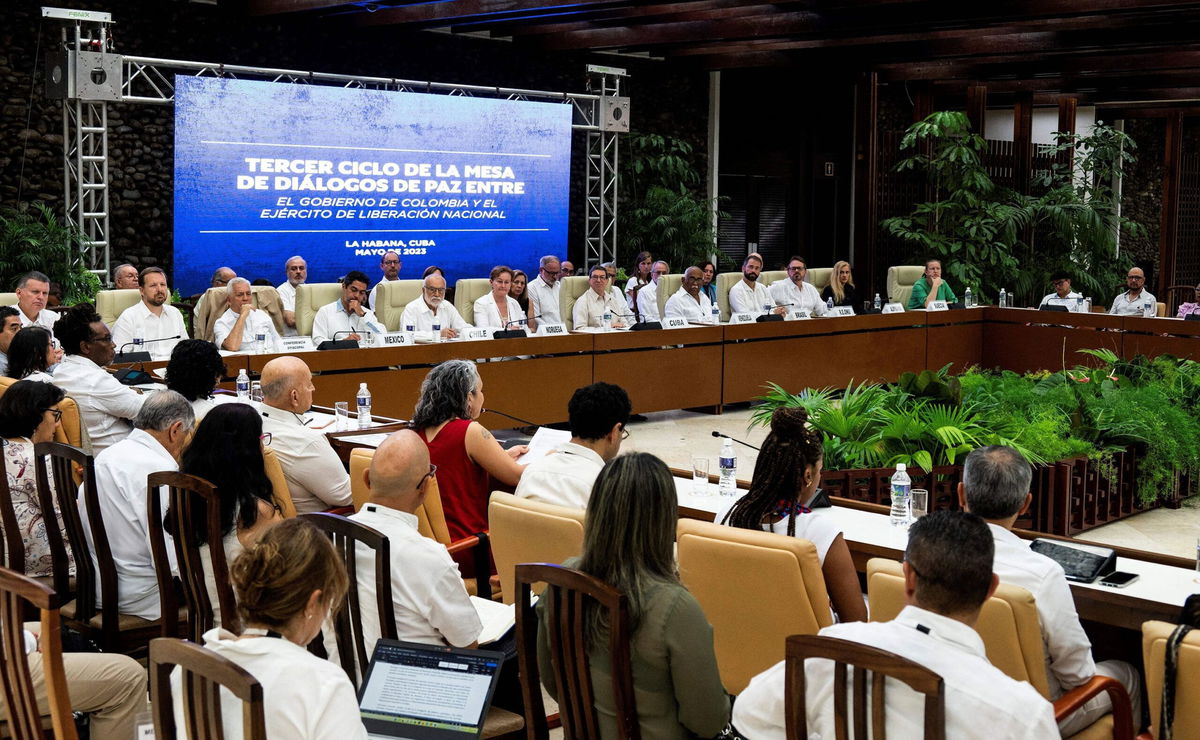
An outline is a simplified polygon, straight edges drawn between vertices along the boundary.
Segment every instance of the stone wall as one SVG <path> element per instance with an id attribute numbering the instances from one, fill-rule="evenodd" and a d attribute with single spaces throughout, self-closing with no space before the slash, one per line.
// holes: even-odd
<path id="1" fill-rule="evenodd" d="M 1122 215 L 1139 223 L 1144 233 L 1134 237 L 1122 236 L 1121 249 L 1147 271 L 1147 286 L 1152 292 L 1161 290 L 1157 280 L 1157 270 L 1162 207 L 1163 155 L 1165 144 L 1165 118 L 1139 119 L 1126 119 L 1125 132 L 1137 143 L 1136 162 L 1126 169 L 1122 185 Z"/>
<path id="2" fill-rule="evenodd" d="M 629 69 L 632 120 L 636 129 L 680 136 L 693 142 L 703 172 L 707 115 L 707 73 L 650 60 L 571 53 L 546 53 L 506 41 L 355 25 L 354 20 L 259 19 L 219 7 L 161 0 L 128 0 L 120 3 L 80 0 L 69 3 L 72 7 L 113 12 L 116 52 L 137 56 L 567 92 L 586 92 L 585 65 L 590 62 Z M 0 139 L 7 143 L 0 153 L 0 207 L 11 207 L 39 200 L 62 212 L 61 104 L 44 96 L 42 89 L 46 53 L 58 45 L 60 23 L 41 21 L 36 3 L 14 3 L 0 12 Z M 109 104 L 110 220 L 113 264 L 123 261 L 172 268 L 172 213 L 173 123 L 170 105 Z M 578 262 L 583 255 L 585 135 L 574 135 L 569 253 Z"/>

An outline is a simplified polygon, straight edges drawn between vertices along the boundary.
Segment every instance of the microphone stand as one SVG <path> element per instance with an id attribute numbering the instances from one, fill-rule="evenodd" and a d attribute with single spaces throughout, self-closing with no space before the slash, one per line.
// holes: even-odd
<path id="1" fill-rule="evenodd" d="M 140 343 L 130 342 L 122 345 L 120 349 L 113 359 L 113 363 L 118 364 L 139 362 L 140 363 L 152 361 L 152 355 L 147 351 L 139 351 L 127 353 L 124 350 L 129 347 L 137 347 Z M 175 335 L 170 337 L 164 337 L 153 339 L 143 340 L 140 345 L 180 339 L 182 335 Z"/>

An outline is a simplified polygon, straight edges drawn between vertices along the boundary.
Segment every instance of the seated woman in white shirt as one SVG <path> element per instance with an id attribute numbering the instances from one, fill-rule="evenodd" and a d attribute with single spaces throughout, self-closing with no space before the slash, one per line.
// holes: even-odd
<path id="1" fill-rule="evenodd" d="M 474 326 L 486 328 L 506 329 L 511 322 L 525 322 L 526 317 L 518 302 L 509 295 L 514 270 L 506 266 L 495 266 L 490 274 L 491 293 L 481 297 L 474 302 Z M 525 328 L 523 323 L 516 328 Z"/>
<path id="2" fill-rule="evenodd" d="M 256 542 L 269 527 L 283 521 L 264 464 L 264 447 L 271 439 L 262 433 L 262 416 L 252 405 L 241 403 L 228 403 L 213 408 L 199 425 L 180 458 L 180 472 L 202 478 L 217 487 L 221 502 L 222 544 L 227 564 Z M 214 614 L 214 624 L 222 626 L 220 608 L 211 561 L 206 522 L 198 519 L 192 537 L 200 544 L 206 582 Z M 168 512 L 168 526 L 174 521 Z"/>
<path id="3" fill-rule="evenodd" d="M 22 329 L 12 338 L 8 353 L 9 362 L 7 374 L 11 378 L 48 382 L 52 382 L 52 375 L 48 371 L 62 359 L 62 350 L 56 347 L 49 331 L 41 326 L 32 325 Z"/>
<path id="4" fill-rule="evenodd" d="M 779 408 L 772 415 L 771 430 L 761 448 L 748 492 L 725 510 L 717 513 L 715 521 L 725 525 L 792 536 L 812 541 L 816 548 L 833 609 L 841 622 L 866 621 L 867 615 L 855 567 L 841 531 L 831 519 L 809 509 L 808 505 L 817 494 L 823 460 L 822 440 L 819 433 L 806 427 L 807 413 L 803 408 Z"/>
<path id="5" fill-rule="evenodd" d="M 269 529 L 255 545 L 249 548 L 232 564 L 231 575 L 244 628 L 240 637 L 218 627 L 204 634 L 204 646 L 244 668 L 262 685 L 267 737 L 297 740 L 365 740 L 368 735 L 362 722 L 354 686 L 340 666 L 312 655 L 304 647 L 316 637 L 330 609 L 341 604 L 349 584 L 345 569 L 327 536 L 302 519 L 289 519 Z M 221 693 L 221 714 L 225 738 L 242 738 L 242 702 L 226 692 Z M 178 669 L 172 674 L 172 692 L 177 726 L 182 725 L 184 698 Z"/>
<path id="6" fill-rule="evenodd" d="M 166 369 L 167 387 L 179 393 L 192 404 L 198 424 L 218 404 L 238 401 L 237 397 L 226 394 L 213 395 L 217 385 L 226 374 L 226 366 L 214 343 L 196 339 L 181 340 L 174 348 Z"/>

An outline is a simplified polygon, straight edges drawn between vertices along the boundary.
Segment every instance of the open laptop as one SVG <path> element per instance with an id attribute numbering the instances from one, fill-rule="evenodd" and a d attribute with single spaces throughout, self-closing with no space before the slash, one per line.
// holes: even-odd
<path id="1" fill-rule="evenodd" d="M 493 697 L 504 655 L 499 652 L 380 639 L 376 645 L 359 696 L 361 717 L 371 739 L 437 740 L 478 738 Z"/>

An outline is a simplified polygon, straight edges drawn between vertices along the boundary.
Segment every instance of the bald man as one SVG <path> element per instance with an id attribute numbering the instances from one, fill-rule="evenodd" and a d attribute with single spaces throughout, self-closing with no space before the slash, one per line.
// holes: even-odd
<path id="1" fill-rule="evenodd" d="M 398 639 L 424 644 L 474 647 L 483 627 L 464 587 L 460 572 L 445 547 L 419 533 L 417 511 L 435 474 L 426 445 L 414 431 L 403 430 L 391 434 L 377 449 L 364 479 L 369 491 L 368 503 L 349 519 L 373 528 L 388 537 L 390 545 L 392 592 Z M 375 555 L 366 548 L 359 548 L 357 563 L 364 644 L 373 645 L 380 636 L 379 619 L 376 609 Z M 326 645 L 333 659 L 332 640 L 326 637 Z M 332 637 L 333 629 L 325 629 L 325 634 Z"/>
<path id="2" fill-rule="evenodd" d="M 711 312 L 712 306 L 708 296 L 700 289 L 703 282 L 703 272 L 698 266 L 691 266 L 684 272 L 680 287 L 675 294 L 668 298 L 664 307 L 664 318 L 683 317 L 691 323 L 707 323 L 711 321 Z"/>
<path id="3" fill-rule="evenodd" d="M 311 373 L 307 365 L 298 358 L 288 356 L 274 359 L 266 364 L 261 372 L 263 432 L 272 434 L 270 444 L 281 464 L 297 513 L 316 512 L 353 505 L 349 476 L 324 434 L 307 426 L 311 420 L 305 416 L 312 404 L 313 386 Z"/>

